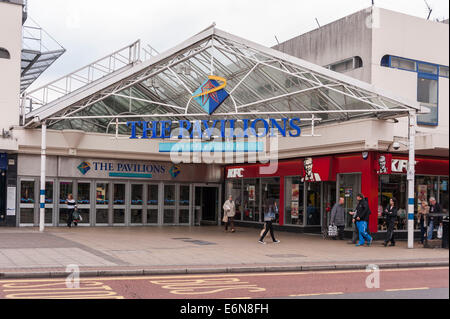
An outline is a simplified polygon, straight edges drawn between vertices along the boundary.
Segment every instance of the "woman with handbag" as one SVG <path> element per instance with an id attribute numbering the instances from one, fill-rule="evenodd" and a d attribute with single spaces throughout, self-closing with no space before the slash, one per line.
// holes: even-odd
<path id="1" fill-rule="evenodd" d="M 278 208 L 276 202 L 273 198 L 270 198 L 267 202 L 267 210 L 264 214 L 265 230 L 258 242 L 262 244 L 267 244 L 264 242 L 264 238 L 270 230 L 270 234 L 274 243 L 280 243 L 280 241 L 275 239 L 274 234 L 272 223 L 275 219 L 277 211 L 278 213 Z"/>
<path id="2" fill-rule="evenodd" d="M 230 224 L 231 228 L 231 232 L 235 232 L 234 225 L 235 207 L 235 203 L 232 199 L 232 195 L 229 195 L 229 196 L 228 200 L 224 203 L 223 207 L 224 211 L 224 216 L 223 221 L 225 224 L 225 231 L 228 231 L 228 227 Z"/>
<path id="3" fill-rule="evenodd" d="M 67 220 L 67 226 L 70 227 L 71 227 L 74 217 L 74 213 L 76 206 L 76 202 L 74 199 L 72 194 L 68 194 L 68 197 L 66 201 L 68 217 Z"/>
<path id="4" fill-rule="evenodd" d="M 418 222 L 419 220 L 421 234 L 420 235 L 420 243 L 424 245 L 425 236 L 426 234 L 428 218 L 429 208 L 427 201 L 423 200 L 422 200 L 418 210 Z"/>

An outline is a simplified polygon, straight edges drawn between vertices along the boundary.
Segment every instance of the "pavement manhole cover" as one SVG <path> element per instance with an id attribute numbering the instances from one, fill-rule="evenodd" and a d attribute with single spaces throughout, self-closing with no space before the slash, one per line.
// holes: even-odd
<path id="1" fill-rule="evenodd" d="M 183 240 L 184 242 L 188 242 L 199 245 L 216 245 L 215 243 L 199 240 Z"/>
<path id="2" fill-rule="evenodd" d="M 180 237 L 178 238 L 171 238 L 174 240 L 189 240 L 193 238 L 181 237 Z"/>
<path id="3" fill-rule="evenodd" d="M 265 255 L 272 258 L 297 258 L 306 257 L 306 256 L 298 254 L 273 254 L 269 255 Z"/>

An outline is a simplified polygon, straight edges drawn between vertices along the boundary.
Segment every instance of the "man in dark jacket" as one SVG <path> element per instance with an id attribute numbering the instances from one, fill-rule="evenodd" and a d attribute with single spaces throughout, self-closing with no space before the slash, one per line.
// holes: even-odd
<path id="1" fill-rule="evenodd" d="M 373 239 L 367 232 L 368 223 L 370 214 L 370 211 L 368 203 L 364 198 L 362 194 L 357 195 L 358 204 L 355 213 L 353 217 L 353 221 L 358 229 L 359 237 L 359 243 L 356 244 L 357 247 L 364 245 L 365 239 L 367 242 L 367 246 L 371 245 Z"/>
<path id="2" fill-rule="evenodd" d="M 338 232 L 338 237 L 341 241 L 342 240 L 344 239 L 345 217 L 345 210 L 343 205 L 344 205 L 345 200 L 343 197 L 339 197 L 339 202 L 334 205 L 331 211 L 330 224 L 333 225 L 337 226 Z"/>

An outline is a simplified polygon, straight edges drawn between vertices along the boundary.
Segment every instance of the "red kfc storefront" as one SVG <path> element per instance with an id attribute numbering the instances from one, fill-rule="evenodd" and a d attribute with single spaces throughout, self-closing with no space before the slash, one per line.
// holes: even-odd
<path id="1" fill-rule="evenodd" d="M 331 208 L 339 197 L 345 197 L 345 212 L 353 211 L 357 204 L 356 197 L 358 193 L 363 193 L 368 200 L 371 211 L 369 226 L 371 232 L 384 231 L 384 226 L 381 217 L 381 208 L 388 203 L 390 196 L 398 198 L 400 214 L 397 231 L 406 230 L 407 188 L 406 179 L 407 155 L 385 154 L 374 152 L 365 152 L 283 160 L 275 163 L 234 165 L 225 167 L 225 196 L 232 195 L 236 203 L 236 221 L 246 223 L 262 223 L 267 199 L 272 198 L 278 202 L 279 213 L 275 224 L 285 227 L 299 227 L 308 232 L 317 232 L 327 226 Z M 416 203 L 432 196 L 436 197 L 443 208 L 448 210 L 448 178 L 449 174 L 448 159 L 425 157 L 418 156 L 416 160 Z M 346 214 L 346 227 L 349 231 L 352 226 L 350 214 Z"/>

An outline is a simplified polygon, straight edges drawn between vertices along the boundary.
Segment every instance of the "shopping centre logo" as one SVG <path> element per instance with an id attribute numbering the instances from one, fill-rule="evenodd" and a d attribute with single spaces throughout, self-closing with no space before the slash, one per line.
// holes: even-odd
<path id="1" fill-rule="evenodd" d="M 78 169 L 84 176 L 91 168 L 91 166 L 89 162 L 84 161 L 80 163 L 77 168 L 78 168 Z"/>
<path id="2" fill-rule="evenodd" d="M 226 87 L 227 83 L 226 79 L 218 76 L 209 76 L 207 80 L 193 93 L 193 97 L 202 108 L 211 115 L 229 96 L 228 92 L 224 88 Z"/>
<path id="3" fill-rule="evenodd" d="M 175 178 L 181 173 L 181 169 L 180 166 L 176 165 L 174 165 L 170 168 L 169 172 L 172 177 Z"/>

